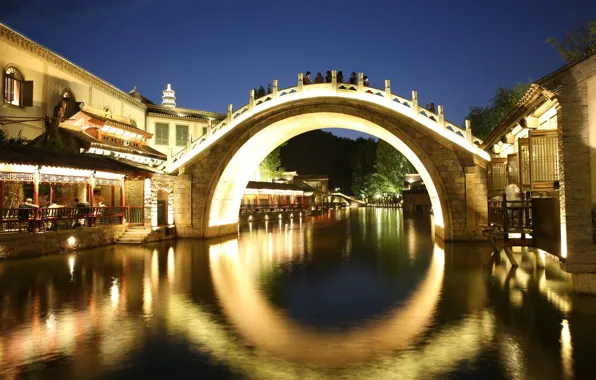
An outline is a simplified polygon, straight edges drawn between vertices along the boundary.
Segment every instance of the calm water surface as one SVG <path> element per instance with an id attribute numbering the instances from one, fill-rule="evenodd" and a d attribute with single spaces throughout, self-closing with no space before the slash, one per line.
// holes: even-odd
<path id="1" fill-rule="evenodd" d="M 140 246 L 117 246 L 52 257 L 0 263 L 0 378 L 62 379 L 203 378 L 262 379 L 308 379 L 331 378 L 354 379 L 572 379 L 593 378 L 596 365 L 596 298 L 573 296 L 569 291 L 569 279 L 551 263 L 545 269 L 534 269 L 532 253 L 520 252 L 518 258 L 523 267 L 511 271 L 506 261 L 491 257 L 490 248 L 481 243 L 444 243 L 434 240 L 430 221 L 426 218 L 404 218 L 399 210 L 363 209 L 332 213 L 314 220 L 279 221 L 243 226 L 238 236 L 210 242 L 189 240 Z"/>

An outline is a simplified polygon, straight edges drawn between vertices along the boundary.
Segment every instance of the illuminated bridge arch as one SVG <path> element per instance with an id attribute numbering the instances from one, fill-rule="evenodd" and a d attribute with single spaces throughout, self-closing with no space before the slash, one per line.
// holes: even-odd
<path id="1" fill-rule="evenodd" d="M 444 120 L 442 106 L 437 115 L 418 106 L 415 91 L 411 101 L 392 94 L 387 80 L 385 91 L 359 85 L 348 85 L 334 82 L 322 84 L 303 85 L 300 74 L 298 86 L 279 91 L 275 80 L 272 93 L 255 101 L 252 90 L 249 104 L 234 112 L 230 104 L 226 119 L 212 129 L 207 136 L 193 142 L 172 157 L 169 169 L 170 173 L 188 174 L 192 175 L 191 200 L 191 226 L 177 226 L 179 235 L 186 236 L 213 237 L 236 232 L 239 208 L 243 192 L 255 167 L 275 148 L 296 135 L 316 129 L 343 128 L 367 133 L 388 142 L 406 156 L 421 175 L 426 185 L 434 211 L 435 232 L 440 237 L 447 240 L 479 236 L 478 225 L 486 220 L 486 164 L 490 156 L 476 146 L 480 141 L 472 137 L 469 126 L 463 130 Z"/>

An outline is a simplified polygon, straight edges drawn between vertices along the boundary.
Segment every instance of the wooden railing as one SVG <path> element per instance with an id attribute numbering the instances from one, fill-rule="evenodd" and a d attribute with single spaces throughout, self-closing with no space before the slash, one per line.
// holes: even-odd
<path id="1" fill-rule="evenodd" d="M 234 111 L 231 103 L 228 107 L 227 117 L 209 130 L 207 134 L 188 142 L 187 146 L 171 154 L 169 172 L 175 171 L 192 157 L 209 147 L 229 130 L 256 113 L 263 111 L 284 101 L 306 96 L 339 96 L 364 98 L 372 102 L 380 104 L 396 112 L 407 115 L 417 120 L 423 125 L 447 137 L 458 144 L 488 160 L 490 159 L 487 153 L 476 147 L 483 142 L 472 135 L 470 124 L 466 121 L 466 127 L 463 129 L 445 120 L 443 107 L 438 105 L 436 113 L 428 110 L 418 104 L 418 96 L 417 91 L 413 91 L 411 100 L 392 94 L 389 80 L 385 80 L 385 89 L 379 89 L 363 85 L 363 76 L 360 72 L 358 84 L 337 83 L 336 70 L 332 70 L 332 83 L 303 84 L 303 76 L 299 73 L 297 86 L 279 90 L 277 80 L 273 80 L 273 92 L 255 100 L 254 91 L 250 92 L 249 103 Z"/>
<path id="2" fill-rule="evenodd" d="M 144 206 L 128 206 L 127 210 L 127 214 L 126 218 L 128 222 L 131 226 L 142 226 L 145 224 L 144 211 Z"/>
<path id="3" fill-rule="evenodd" d="M 503 233 L 505 241 L 509 240 L 509 234 L 516 233 L 521 234 L 521 239 L 525 239 L 527 234 L 532 236 L 532 198 L 523 195 L 522 200 L 507 200 L 506 194 L 503 194 L 502 199 L 494 200 L 489 200 L 488 207 L 488 222 L 490 227 L 496 228 Z"/>
<path id="4" fill-rule="evenodd" d="M 142 209 L 139 213 L 136 207 L 122 206 L 114 207 L 84 207 L 68 208 L 64 207 L 54 208 L 20 208 L 0 209 L 0 232 L 23 232 L 46 231 L 57 230 L 81 227 L 92 227 L 100 225 L 112 225 L 123 224 L 125 220 L 128 220 L 128 215 L 133 215 L 142 221 L 144 218 Z"/>
<path id="5" fill-rule="evenodd" d="M 282 204 L 278 205 L 274 204 L 264 204 L 256 205 L 253 204 L 249 205 L 241 205 L 240 209 L 240 213 L 260 213 L 264 212 L 285 211 L 299 211 L 304 209 L 304 206 L 301 204 Z"/>

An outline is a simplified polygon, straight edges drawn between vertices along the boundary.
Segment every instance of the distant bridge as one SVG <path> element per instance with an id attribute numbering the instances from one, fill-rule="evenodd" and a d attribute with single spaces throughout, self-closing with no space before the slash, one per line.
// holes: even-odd
<path id="1" fill-rule="evenodd" d="M 347 202 L 350 206 L 354 205 L 363 206 L 367 203 L 363 201 L 358 199 L 353 198 L 340 192 L 334 192 L 329 194 L 329 196 L 334 197 L 340 198 Z"/>

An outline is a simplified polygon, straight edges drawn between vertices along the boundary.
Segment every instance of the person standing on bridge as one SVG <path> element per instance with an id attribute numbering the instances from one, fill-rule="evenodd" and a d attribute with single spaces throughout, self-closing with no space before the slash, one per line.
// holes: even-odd
<path id="1" fill-rule="evenodd" d="M 337 78 L 337 83 L 344 83 L 343 72 L 341 71 L 340 70 L 337 74 L 336 80 Z"/>
<path id="2" fill-rule="evenodd" d="M 356 73 L 354 72 L 352 72 L 350 77 L 348 81 L 348 84 L 356 85 L 357 84 L 357 80 Z"/>
<path id="3" fill-rule="evenodd" d="M 321 73 L 319 72 L 316 77 L 315 79 L 315 83 L 324 83 L 324 78 L 323 78 Z"/>
<path id="4" fill-rule="evenodd" d="M 309 71 L 307 71 L 305 76 L 303 78 L 303 84 L 306 85 L 311 84 L 311 80 L 310 78 L 311 72 Z"/>
<path id="5" fill-rule="evenodd" d="M 331 71 L 327 71 L 326 74 L 326 75 L 325 79 L 326 83 L 332 83 L 332 75 Z"/>

